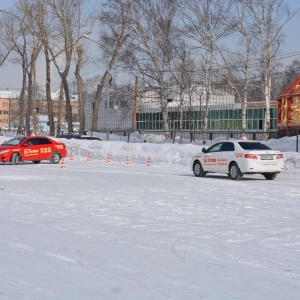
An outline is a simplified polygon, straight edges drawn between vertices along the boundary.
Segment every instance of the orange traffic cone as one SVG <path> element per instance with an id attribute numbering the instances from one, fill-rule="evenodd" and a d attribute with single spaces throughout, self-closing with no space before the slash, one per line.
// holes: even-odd
<path id="1" fill-rule="evenodd" d="M 62 161 L 61 168 L 65 168 L 64 158 L 62 158 Z"/>
<path id="2" fill-rule="evenodd" d="M 88 153 L 87 159 L 88 163 L 91 159 L 90 158 L 90 154 Z"/>
<path id="3" fill-rule="evenodd" d="M 147 164 L 147 166 L 151 166 L 150 157 L 148 157 Z"/>
<path id="4" fill-rule="evenodd" d="M 73 160 L 74 159 L 73 156 L 72 152 L 70 152 L 70 160 Z"/>
<path id="5" fill-rule="evenodd" d="M 126 160 L 126 165 L 130 165 L 130 159 L 128 154 Z"/>
<path id="6" fill-rule="evenodd" d="M 111 161 L 110 154 L 108 154 L 107 159 L 107 163 L 110 163 Z"/>

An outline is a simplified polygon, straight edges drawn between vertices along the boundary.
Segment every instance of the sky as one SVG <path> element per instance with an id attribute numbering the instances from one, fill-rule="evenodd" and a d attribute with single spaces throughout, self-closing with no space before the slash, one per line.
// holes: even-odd
<path id="1" fill-rule="evenodd" d="M 298 30 L 300 23 L 300 17 L 299 12 L 285 27 L 286 39 L 283 46 L 282 44 L 282 53 L 286 56 L 290 57 L 281 61 L 284 63 L 290 63 L 293 58 L 299 57 L 300 53 L 300 44 L 299 39 L 295 38 L 298 36 Z M 22 74 L 20 66 L 14 65 L 11 63 L 7 63 L 4 67 L 0 68 L 0 90 L 7 89 L 20 89 L 22 80 L 21 79 Z M 103 74 L 105 66 L 98 64 L 100 65 L 91 64 L 84 69 L 82 73 L 84 79 Z M 37 77 L 37 81 L 39 85 L 44 86 L 45 84 L 45 69 L 43 59 L 38 60 Z M 59 86 L 60 80 L 55 67 L 52 67 L 52 83 L 51 81 L 52 91 L 55 91 Z M 286 0 L 292 10 L 296 11 L 296 10 L 300 9 L 300 2 L 297 0 Z M 14 1 L 10 0 L 2 1 L 0 3 L 0 9 L 4 10 Z M 90 50 L 97 53 L 97 46 L 90 41 L 87 45 Z M 69 80 L 75 80 L 74 72 L 73 69 L 70 73 Z"/>
<path id="2" fill-rule="evenodd" d="M 30 162 L 17 165 L 0 164 L 0 266 L 0 299 L 87 300 L 151 299 L 155 300 L 244 299 L 297 300 L 300 293 L 300 233 L 300 211 L 299 207 L 300 191 L 300 154 L 295 152 L 295 136 L 267 142 L 271 148 L 283 151 L 286 169 L 273 181 L 266 180 L 260 175 L 246 175 L 239 181 L 234 181 L 223 175 L 209 174 L 202 178 L 194 177 L 190 167 L 191 157 L 200 151 L 203 145 L 199 142 L 192 144 L 144 143 L 142 137 L 134 134 L 129 144 L 112 135 L 110 141 L 59 139 L 65 142 L 69 152 L 73 152 L 74 160 L 65 159 L 65 168 L 44 161 L 37 165 Z M 10 137 L 0 135 L 0 144 Z M 112 163 L 105 162 L 109 153 Z M 130 165 L 124 162 L 130 156 Z M 148 156 L 152 166 L 147 166 Z M 92 160 L 86 161 L 89 153 Z"/>

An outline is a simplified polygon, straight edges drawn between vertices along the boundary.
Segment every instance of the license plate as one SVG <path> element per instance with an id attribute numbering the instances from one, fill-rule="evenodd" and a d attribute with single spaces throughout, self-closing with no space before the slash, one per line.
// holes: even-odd
<path id="1" fill-rule="evenodd" d="M 264 155 L 260 155 L 260 159 L 263 160 L 273 160 L 273 155 L 270 155 L 266 154 Z"/>

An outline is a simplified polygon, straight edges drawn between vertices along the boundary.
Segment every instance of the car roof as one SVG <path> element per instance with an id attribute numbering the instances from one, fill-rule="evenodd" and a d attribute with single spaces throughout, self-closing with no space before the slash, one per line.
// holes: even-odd
<path id="1" fill-rule="evenodd" d="M 251 140 L 234 139 L 233 139 L 228 139 L 230 140 L 220 140 L 212 143 L 211 145 L 218 144 L 218 143 L 231 142 L 237 143 L 242 142 L 257 143 L 261 143 L 261 141 Z"/>

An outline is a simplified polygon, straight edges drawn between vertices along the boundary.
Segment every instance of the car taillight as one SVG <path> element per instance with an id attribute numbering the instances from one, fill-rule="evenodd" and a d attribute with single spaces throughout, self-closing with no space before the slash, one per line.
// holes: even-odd
<path id="1" fill-rule="evenodd" d="M 283 158 L 283 154 L 277 154 L 276 159 L 282 159 Z"/>
<path id="2" fill-rule="evenodd" d="M 248 159 L 258 159 L 257 155 L 255 154 L 244 154 L 244 157 Z"/>

